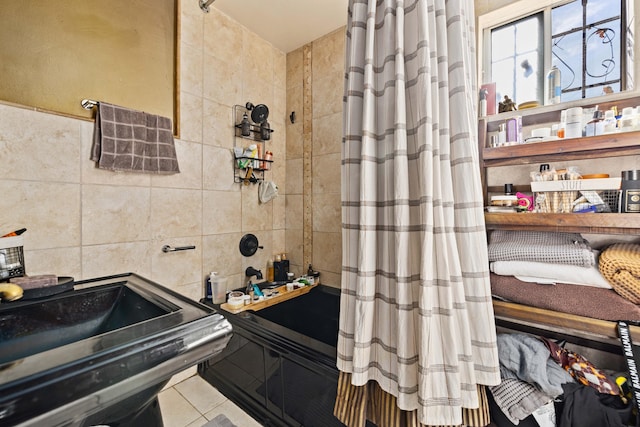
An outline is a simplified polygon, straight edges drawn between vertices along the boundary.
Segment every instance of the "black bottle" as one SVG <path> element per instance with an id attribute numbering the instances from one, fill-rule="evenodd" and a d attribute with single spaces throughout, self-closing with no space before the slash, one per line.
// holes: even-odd
<path id="1" fill-rule="evenodd" d="M 250 122 L 246 113 L 244 113 L 243 116 L 241 123 L 241 135 L 246 137 L 251 135 L 251 126 Z"/>

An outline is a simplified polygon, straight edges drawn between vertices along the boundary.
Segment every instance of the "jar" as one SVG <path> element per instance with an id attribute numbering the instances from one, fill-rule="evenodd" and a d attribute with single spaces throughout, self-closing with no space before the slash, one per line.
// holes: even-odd
<path id="1" fill-rule="evenodd" d="M 630 170 L 622 172 L 622 179 L 621 183 L 622 197 L 620 210 L 624 213 L 640 213 L 640 170 Z"/>
<path id="2" fill-rule="evenodd" d="M 566 110 L 566 119 L 565 134 L 565 138 L 578 138 L 582 137 L 583 125 L 582 126 L 583 115 L 583 111 L 582 107 L 576 107 L 574 108 L 570 108 Z"/>

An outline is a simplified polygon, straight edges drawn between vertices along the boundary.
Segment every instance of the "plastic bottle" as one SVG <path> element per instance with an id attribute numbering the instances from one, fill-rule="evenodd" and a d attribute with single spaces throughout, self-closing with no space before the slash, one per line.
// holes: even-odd
<path id="1" fill-rule="evenodd" d="M 251 135 L 251 125 L 247 114 L 245 113 L 244 112 L 243 117 L 241 123 L 241 135 L 247 137 Z"/>
<path id="2" fill-rule="evenodd" d="M 273 282 L 274 280 L 274 267 L 273 260 L 269 259 L 267 263 L 267 279 L 265 279 L 269 282 Z"/>
<path id="3" fill-rule="evenodd" d="M 622 116 L 620 120 L 620 131 L 625 132 L 631 131 L 635 130 L 637 120 L 634 107 L 625 107 L 622 112 Z"/>
<path id="4" fill-rule="evenodd" d="M 484 118 L 487 114 L 487 91 L 486 89 L 482 89 L 480 90 L 479 99 L 479 116 Z"/>
<path id="5" fill-rule="evenodd" d="M 212 286 L 214 279 L 217 274 L 217 272 L 211 272 L 208 279 L 207 278 L 206 285 L 205 298 L 208 300 L 212 300 L 213 298 Z"/>
<path id="6" fill-rule="evenodd" d="M 554 65 L 547 74 L 547 91 L 546 105 L 557 104 L 561 102 L 561 73 L 559 69 Z"/>
<path id="7" fill-rule="evenodd" d="M 612 110 L 607 110 L 606 112 L 605 110 L 604 121 L 604 130 L 603 128 L 604 133 L 612 133 L 616 131 L 616 127 L 617 121 L 615 116 L 615 112 Z"/>
<path id="8" fill-rule="evenodd" d="M 560 124 L 559 122 L 557 133 L 557 137 L 561 139 L 565 138 L 566 128 L 566 110 L 562 110 L 561 113 Z"/>

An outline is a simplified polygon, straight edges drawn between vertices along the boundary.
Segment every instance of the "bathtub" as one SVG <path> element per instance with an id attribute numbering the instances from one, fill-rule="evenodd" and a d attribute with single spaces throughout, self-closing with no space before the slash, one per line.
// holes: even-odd
<path id="1" fill-rule="evenodd" d="M 321 427 L 344 426 L 332 414 L 337 389 L 338 371 L 336 367 L 336 349 L 338 325 L 340 290 L 320 284 L 308 293 L 256 312 L 249 311 L 231 315 L 210 302 L 204 303 L 218 309 L 233 326 L 233 337 L 223 352 L 199 365 L 198 370 L 200 376 L 265 426 L 299 427 Z"/>

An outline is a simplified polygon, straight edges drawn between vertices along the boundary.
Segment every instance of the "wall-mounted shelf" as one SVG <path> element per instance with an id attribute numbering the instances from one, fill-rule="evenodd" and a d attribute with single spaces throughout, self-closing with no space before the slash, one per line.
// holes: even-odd
<path id="1" fill-rule="evenodd" d="M 602 158 L 640 155 L 640 131 L 615 133 L 595 136 L 507 146 L 495 148 L 488 148 L 489 134 L 497 131 L 499 124 L 514 116 L 522 116 L 523 126 L 547 126 L 560 120 L 560 110 L 575 106 L 589 107 L 595 105 L 591 100 L 582 101 L 500 114 L 481 118 L 478 127 L 480 162 L 485 206 L 489 205 L 489 194 L 497 189 L 487 186 L 487 172 L 492 167 L 524 165 L 572 160 L 590 160 Z M 640 235 L 640 214 L 629 213 L 505 213 L 486 212 L 484 216 L 487 230 L 522 230 L 617 235 Z M 602 336 L 617 342 L 616 322 L 589 318 L 507 302 L 493 300 L 496 319 L 519 328 L 526 328 L 535 325 L 543 331 L 547 329 L 554 331 L 559 328 L 565 333 L 589 336 Z M 597 102 L 601 111 L 616 105 L 619 109 L 640 104 L 640 96 L 631 96 L 607 98 Z M 515 182 L 514 191 L 531 192 L 529 184 Z M 635 327 L 632 332 L 635 341 L 640 335 L 640 328 Z"/>
<path id="2" fill-rule="evenodd" d="M 266 142 L 269 141 L 274 130 L 270 128 L 268 124 L 255 123 L 249 117 L 249 111 L 246 106 L 234 105 L 233 110 L 234 124 L 234 182 L 247 184 L 252 183 L 257 183 L 264 180 L 264 172 L 270 170 L 273 162 L 272 157 L 272 153 L 266 149 Z M 246 150 L 252 145 L 256 145 L 258 149 L 256 157 L 248 156 Z M 249 121 L 248 126 L 248 135 L 243 135 L 243 118 Z M 246 141 L 246 143 L 238 142 L 240 141 Z"/>

